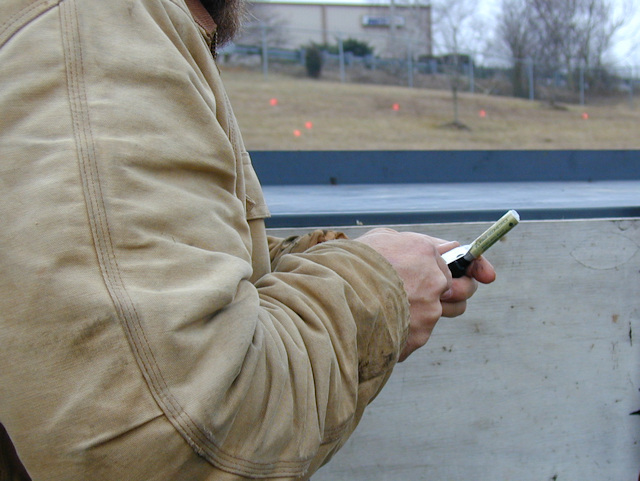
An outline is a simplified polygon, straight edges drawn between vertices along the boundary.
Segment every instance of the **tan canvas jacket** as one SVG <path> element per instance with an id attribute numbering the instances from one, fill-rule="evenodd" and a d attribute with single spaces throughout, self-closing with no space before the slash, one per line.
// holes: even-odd
<path id="1" fill-rule="evenodd" d="M 246 478 L 305 478 L 325 462 L 353 431 L 365 408 L 387 380 L 405 340 L 408 321 L 406 294 L 394 270 L 376 252 L 357 242 L 341 239 L 324 242 L 322 234 L 282 242 L 271 239 L 271 257 L 262 219 L 269 214 L 210 51 L 208 21 L 195 3 L 182 0 L 1 0 L 0 13 L 0 419 L 32 479 L 79 480 L 228 480 Z M 11 479 L 11 456 L 2 451 L 2 479 Z"/>

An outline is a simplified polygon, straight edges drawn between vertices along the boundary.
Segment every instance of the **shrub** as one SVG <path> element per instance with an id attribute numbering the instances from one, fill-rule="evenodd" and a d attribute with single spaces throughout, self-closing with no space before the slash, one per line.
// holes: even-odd
<path id="1" fill-rule="evenodd" d="M 351 52 L 354 56 L 359 57 L 365 57 L 373 54 L 374 48 L 366 42 L 362 41 L 353 38 L 349 38 L 343 41 L 343 52 Z"/>
<path id="2" fill-rule="evenodd" d="M 319 47 L 314 44 L 310 44 L 312 45 L 306 47 L 305 56 L 305 64 L 308 76 L 312 78 L 319 78 L 321 74 L 322 66 L 322 53 Z"/>

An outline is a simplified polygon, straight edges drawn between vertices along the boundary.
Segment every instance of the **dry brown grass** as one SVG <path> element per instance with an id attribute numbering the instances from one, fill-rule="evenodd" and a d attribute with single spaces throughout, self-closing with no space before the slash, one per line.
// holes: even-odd
<path id="1" fill-rule="evenodd" d="M 634 109 L 623 99 L 618 105 L 565 105 L 561 108 L 553 108 L 545 103 L 477 94 L 461 94 L 459 106 L 459 119 L 469 130 L 446 127 L 453 119 L 451 92 L 402 87 L 353 84 L 271 75 L 265 80 L 261 73 L 223 67 L 223 78 L 249 150 L 432 150 L 569 149 L 640 149 L 640 107 Z M 279 101 L 275 107 L 269 103 L 273 97 Z M 312 122 L 312 129 L 305 128 L 305 122 Z M 392 110 L 393 103 L 399 104 L 399 110 Z M 486 117 L 480 117 L 480 111 L 486 111 Z M 300 130 L 300 136 L 293 135 L 295 130 Z"/>

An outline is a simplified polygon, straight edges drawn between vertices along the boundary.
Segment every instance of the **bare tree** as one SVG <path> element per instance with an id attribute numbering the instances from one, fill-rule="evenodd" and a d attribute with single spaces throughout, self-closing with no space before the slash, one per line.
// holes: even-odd
<path id="1" fill-rule="evenodd" d="M 453 100 L 454 121 L 450 124 L 461 129 L 467 127 L 459 121 L 459 108 L 458 93 L 461 82 L 461 65 L 460 61 L 462 50 L 467 44 L 473 32 L 480 30 L 472 27 L 475 18 L 474 15 L 477 11 L 478 0 L 440 0 L 433 3 L 433 19 L 434 29 L 449 55 L 450 61 L 447 66 L 449 70 Z"/>
<path id="2" fill-rule="evenodd" d="M 587 67 L 601 67 L 604 55 L 611 46 L 612 39 L 616 32 L 623 27 L 630 16 L 627 14 L 633 11 L 633 2 L 628 2 L 623 6 L 623 10 L 619 16 L 615 15 L 612 2 L 601 0 L 584 0 L 581 16 L 583 21 L 576 43 L 576 55 L 584 62 Z"/>
<path id="3" fill-rule="evenodd" d="M 503 0 L 497 28 L 497 35 L 508 48 L 514 60 L 514 72 L 518 70 L 515 65 L 518 59 L 532 57 L 538 69 L 550 78 L 561 71 L 565 74 L 569 89 L 575 89 L 575 73 L 580 69 L 601 69 L 604 55 L 610 47 L 613 36 L 624 24 L 627 17 L 624 12 L 618 16 L 614 16 L 613 0 Z M 634 0 L 626 0 L 625 11 L 631 8 Z"/>
<path id="4" fill-rule="evenodd" d="M 527 60 L 532 54 L 532 45 L 533 33 L 527 13 L 527 7 L 526 0 L 503 0 L 501 6 L 501 12 L 497 18 L 496 35 L 499 40 L 508 52 L 512 59 L 512 83 L 515 96 L 521 97 L 525 96 L 526 86 L 526 76 Z"/>
<path id="5" fill-rule="evenodd" d="M 254 2 L 248 2 L 248 16 L 246 25 L 241 32 L 236 43 L 243 43 L 249 45 L 261 45 L 265 40 L 269 46 L 278 47 L 287 44 L 288 40 L 287 33 L 288 22 L 276 13 L 271 5 Z"/>

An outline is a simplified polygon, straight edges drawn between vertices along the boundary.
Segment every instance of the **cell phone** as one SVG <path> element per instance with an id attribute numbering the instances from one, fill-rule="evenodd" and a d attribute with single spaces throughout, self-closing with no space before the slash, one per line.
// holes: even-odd
<path id="1" fill-rule="evenodd" d="M 458 247 L 444 253 L 442 256 L 449 268 L 454 278 L 458 278 L 464 276 L 468 267 L 474 260 L 480 256 L 508 232 L 520 222 L 520 215 L 514 210 L 510 210 L 470 244 Z"/>

